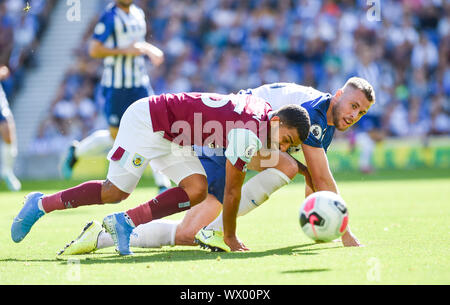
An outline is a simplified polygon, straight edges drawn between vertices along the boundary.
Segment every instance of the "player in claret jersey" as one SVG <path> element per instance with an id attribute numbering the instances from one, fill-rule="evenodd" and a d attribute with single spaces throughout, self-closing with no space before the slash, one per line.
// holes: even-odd
<path id="1" fill-rule="evenodd" d="M 260 171 L 243 185 L 239 207 L 237 216 L 244 216 L 261 205 L 276 191 L 286 185 L 299 173 L 306 177 L 305 197 L 317 190 L 326 190 L 338 193 L 338 189 L 328 165 L 326 153 L 331 143 L 335 130 L 344 131 L 367 113 L 375 101 L 375 94 L 372 86 L 364 78 L 352 77 L 333 95 L 293 83 L 276 83 L 263 85 L 257 88 L 242 90 L 238 93 L 257 96 L 269 102 L 274 110 L 288 104 L 299 104 L 308 111 L 311 123 L 310 134 L 301 146 L 308 168 L 285 153 L 280 153 L 277 166 L 266 168 L 253 167 L 258 163 L 257 155 L 253 158 L 249 168 Z M 217 251 L 230 251 L 229 247 L 224 243 L 222 205 L 224 194 L 226 157 L 219 154 L 211 155 L 209 147 L 195 147 L 201 152 L 199 158 L 207 174 L 208 186 L 208 198 L 188 211 L 182 220 L 161 219 L 144 224 L 134 230 L 130 241 L 131 246 L 149 248 L 171 245 L 195 245 L 194 240 L 202 246 Z M 84 228 L 82 233 L 59 252 L 60 255 L 83 254 L 115 245 L 109 233 L 105 232 L 98 221 L 90 221 Z M 348 227 L 346 232 L 342 237 L 343 246 L 362 246 Z"/>
<path id="2" fill-rule="evenodd" d="M 136 101 L 124 113 L 114 145 L 108 156 L 110 163 L 106 181 L 89 181 L 75 187 L 47 196 L 37 192 L 28 195 L 22 209 L 13 222 L 11 229 L 12 240 L 19 243 L 28 233 L 36 221 L 45 214 L 53 211 L 93 204 L 116 203 L 126 199 L 135 188 L 146 166 L 150 163 L 153 169 L 162 172 L 178 185 L 162 193 L 153 199 L 133 209 L 123 212 L 109 215 L 103 219 L 103 226 L 111 235 L 118 251 L 122 255 L 132 254 L 129 248 L 131 231 L 139 225 L 186 210 L 206 199 L 208 185 L 205 172 L 191 145 L 225 147 L 226 164 L 224 201 L 224 232 L 228 237 L 225 241 L 232 251 L 247 249 L 236 237 L 236 217 L 247 166 L 255 154 L 262 154 L 274 147 L 285 151 L 291 147 L 297 147 L 308 137 L 310 126 L 309 116 L 306 110 L 298 105 L 287 105 L 274 112 L 268 103 L 260 98 L 250 95 L 224 95 L 205 93 L 182 93 L 154 96 Z M 268 159 L 274 166 L 276 161 Z"/>

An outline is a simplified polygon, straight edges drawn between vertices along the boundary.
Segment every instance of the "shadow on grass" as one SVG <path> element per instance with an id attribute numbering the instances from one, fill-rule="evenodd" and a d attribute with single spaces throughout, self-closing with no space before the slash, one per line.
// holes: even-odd
<path id="1" fill-rule="evenodd" d="M 302 269 L 294 270 L 282 271 L 281 274 L 298 274 L 307 273 L 322 272 L 329 271 L 332 269 L 326 268 L 316 268 L 314 269 Z"/>
<path id="2" fill-rule="evenodd" d="M 245 259 L 258 258 L 270 256 L 297 255 L 318 255 L 317 251 L 333 249 L 343 247 L 341 246 L 334 246 L 317 248 L 315 243 L 304 244 L 261 251 L 237 252 L 228 253 L 222 252 L 211 252 L 191 247 L 181 250 L 173 250 L 169 248 L 155 249 L 133 249 L 135 255 L 122 257 L 112 251 L 92 254 L 88 256 L 79 256 L 80 264 L 88 264 L 135 263 L 170 262 L 209 260 L 213 261 L 232 259 Z M 63 258 L 65 260 L 74 259 L 78 259 L 78 256 Z"/>
<path id="3" fill-rule="evenodd" d="M 135 255 L 121 257 L 112 250 L 107 252 L 96 253 L 85 255 L 79 255 L 56 257 L 53 259 L 30 259 L 10 258 L 0 259 L 0 263 L 17 262 L 36 262 L 53 263 L 58 262 L 61 264 L 66 264 L 70 261 L 76 261 L 83 265 L 98 264 L 109 264 L 113 263 L 123 264 L 129 263 L 133 264 L 138 263 L 165 262 L 195 261 L 204 260 L 210 260 L 245 259 L 258 258 L 270 256 L 297 255 L 317 255 L 319 251 L 339 248 L 343 246 L 334 246 L 317 248 L 315 243 L 297 245 L 261 251 L 237 252 L 226 253 L 224 252 L 211 252 L 191 247 L 181 250 L 168 248 L 154 249 L 133 249 Z"/>

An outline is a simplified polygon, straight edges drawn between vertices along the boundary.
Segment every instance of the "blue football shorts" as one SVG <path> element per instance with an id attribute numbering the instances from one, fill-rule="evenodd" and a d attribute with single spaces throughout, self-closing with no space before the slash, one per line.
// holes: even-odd
<path id="1" fill-rule="evenodd" d="M 215 149 L 213 150 L 207 147 L 202 147 L 194 146 L 194 149 L 197 154 L 200 161 L 207 175 L 208 189 L 208 193 L 214 195 L 222 204 L 223 202 L 225 185 L 226 163 L 226 158 L 224 154 L 224 149 Z"/>
<path id="2" fill-rule="evenodd" d="M 147 87 L 125 88 L 118 89 L 114 88 L 102 87 L 103 95 L 105 100 L 105 104 L 104 109 L 107 121 L 109 126 L 114 127 L 118 127 L 121 119 L 124 113 L 129 106 L 136 101 L 140 99 L 148 96 L 153 95 L 153 90 Z"/>

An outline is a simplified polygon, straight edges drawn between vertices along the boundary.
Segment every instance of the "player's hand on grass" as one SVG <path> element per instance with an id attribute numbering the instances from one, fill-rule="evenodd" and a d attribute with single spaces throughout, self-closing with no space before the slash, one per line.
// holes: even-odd
<path id="1" fill-rule="evenodd" d="M 225 243 L 229 246 L 231 251 L 249 251 L 250 249 L 245 246 L 237 237 L 238 236 L 233 236 L 231 237 L 224 237 L 224 239 Z"/>

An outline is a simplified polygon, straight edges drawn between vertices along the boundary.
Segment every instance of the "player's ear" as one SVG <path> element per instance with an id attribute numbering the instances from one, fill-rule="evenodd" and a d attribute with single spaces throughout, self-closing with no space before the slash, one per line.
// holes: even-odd
<path id="1" fill-rule="evenodd" d="M 280 117 L 275 115 L 269 120 L 272 122 L 280 122 Z"/>
<path id="2" fill-rule="evenodd" d="M 343 93 L 343 88 L 341 88 L 337 90 L 335 94 L 335 95 L 338 99 Z"/>
<path id="3" fill-rule="evenodd" d="M 270 120 L 270 124 L 271 128 L 279 128 L 281 124 L 281 121 L 279 116 L 274 115 Z"/>

